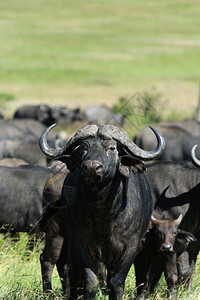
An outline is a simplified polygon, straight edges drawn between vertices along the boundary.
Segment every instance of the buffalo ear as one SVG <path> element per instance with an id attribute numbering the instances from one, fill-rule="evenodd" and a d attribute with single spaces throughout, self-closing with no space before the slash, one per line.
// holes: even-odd
<path id="1" fill-rule="evenodd" d="M 62 162 L 66 164 L 68 170 L 73 171 L 75 168 L 75 164 L 70 155 L 60 155 L 62 156 L 58 156 L 55 158 L 51 160 L 53 161 L 57 160 Z"/>
<path id="2" fill-rule="evenodd" d="M 177 234 L 177 238 L 178 242 L 180 242 L 182 244 L 189 242 L 195 242 L 196 240 L 196 238 L 189 232 L 185 232 L 187 231 L 181 230 L 179 229 Z"/>
<path id="3" fill-rule="evenodd" d="M 125 155 L 120 157 L 119 170 L 120 174 L 126 177 L 129 177 L 130 175 L 130 171 L 132 171 L 134 173 L 142 172 L 147 169 L 146 168 L 144 164 L 144 162 L 131 156 Z"/>

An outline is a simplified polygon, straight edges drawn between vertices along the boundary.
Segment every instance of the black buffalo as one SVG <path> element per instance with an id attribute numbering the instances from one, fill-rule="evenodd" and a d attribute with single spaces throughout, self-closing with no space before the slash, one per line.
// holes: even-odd
<path id="1" fill-rule="evenodd" d="M 45 140 L 52 126 L 45 130 L 40 139 L 40 145 L 43 153 L 51 158 L 57 158 L 67 163 L 70 172 L 65 181 L 62 196 L 54 206 L 63 208 L 57 211 L 57 224 L 69 245 L 70 274 L 70 299 L 77 299 L 79 288 L 83 287 L 84 299 L 94 299 L 97 291 L 97 275 L 99 262 L 105 264 L 107 271 L 107 282 L 111 299 L 122 299 L 126 277 L 137 252 L 142 238 L 148 226 L 153 208 L 150 188 L 144 172 L 145 167 L 141 160 L 151 160 L 157 158 L 162 152 L 164 148 L 164 139 L 154 130 L 158 140 L 158 144 L 155 150 L 150 152 L 144 151 L 138 147 L 117 127 L 110 125 L 99 126 L 95 125 L 89 125 L 79 130 L 67 143 L 62 149 L 52 149 Z M 48 249 L 50 255 L 53 248 Z"/>
<path id="2" fill-rule="evenodd" d="M 40 122 L 46 126 L 48 126 L 54 123 L 59 120 L 60 111 L 58 107 L 52 107 L 48 105 L 44 104 L 39 104 L 41 105 L 24 105 L 20 107 L 16 110 L 14 114 L 14 118 L 19 119 L 24 119 L 29 118 L 27 119 L 32 119 L 36 120 Z"/>

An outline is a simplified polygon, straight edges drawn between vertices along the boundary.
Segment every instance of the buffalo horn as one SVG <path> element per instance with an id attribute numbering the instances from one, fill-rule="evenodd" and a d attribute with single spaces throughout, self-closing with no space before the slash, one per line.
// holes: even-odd
<path id="1" fill-rule="evenodd" d="M 80 140 L 87 138 L 91 136 L 96 136 L 98 128 L 98 126 L 96 125 L 88 125 L 82 128 L 76 132 L 74 136 L 68 141 L 64 147 L 56 149 L 50 147 L 47 142 L 47 136 L 51 129 L 57 125 L 55 124 L 53 124 L 46 129 L 44 130 L 39 139 L 39 145 L 41 149 L 42 152 L 48 157 L 52 159 L 64 153 L 69 152 L 72 147 L 75 148 L 75 146 L 79 144 L 80 142 Z"/>
<path id="2" fill-rule="evenodd" d="M 196 156 L 195 151 L 198 145 L 196 145 L 198 144 L 194 145 L 191 151 L 191 157 L 194 164 L 198 167 L 200 167 L 200 161 Z"/>
<path id="3" fill-rule="evenodd" d="M 82 128 L 78 131 L 75 134 L 66 144 L 64 147 L 58 149 L 54 149 L 50 147 L 47 143 L 47 136 L 49 132 L 56 124 L 51 125 L 51 126 L 44 130 L 40 137 L 39 142 L 40 147 L 43 153 L 50 158 L 55 158 L 55 157 L 64 153 L 69 153 L 71 148 L 75 149 L 74 148 L 81 142 L 79 141 L 89 137 L 94 137 L 98 135 L 104 139 L 113 139 L 117 141 L 121 146 L 131 154 L 136 157 L 143 160 L 152 160 L 158 158 L 162 153 L 164 149 L 165 145 L 164 139 L 154 128 L 150 127 L 155 134 L 157 138 L 158 144 L 156 148 L 152 151 L 147 151 L 143 150 L 136 145 L 126 134 L 117 127 L 112 125 L 105 125 L 101 126 L 93 125 L 88 125 Z"/>
<path id="4" fill-rule="evenodd" d="M 182 220 L 182 216 L 183 217 L 181 213 L 179 216 L 174 222 L 177 226 L 179 226 Z"/>
<path id="5" fill-rule="evenodd" d="M 152 215 L 151 214 L 151 219 L 154 224 L 156 224 L 157 219 Z"/>
<path id="6" fill-rule="evenodd" d="M 174 220 L 173 221 L 174 225 L 175 225 L 179 226 L 182 220 L 182 214 L 180 214 L 178 218 Z M 151 221 L 155 224 L 159 224 L 161 220 L 156 219 L 152 214 L 151 217 Z"/>
<path id="7" fill-rule="evenodd" d="M 120 142 L 121 146 L 131 154 L 136 157 L 143 160 L 152 160 L 156 159 L 163 153 L 165 146 L 165 141 L 163 137 L 157 132 L 157 130 L 150 126 L 149 126 L 151 130 L 155 133 L 158 143 L 155 149 L 151 151 L 146 151 L 140 148 L 122 131 L 117 127 L 112 125 L 103 125 L 105 126 L 100 126 L 98 133 L 100 135 L 106 139 L 112 139 L 116 140 L 119 144 Z"/>

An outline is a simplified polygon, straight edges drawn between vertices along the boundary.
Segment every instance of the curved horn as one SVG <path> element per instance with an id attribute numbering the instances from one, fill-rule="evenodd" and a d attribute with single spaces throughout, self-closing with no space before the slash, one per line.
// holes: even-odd
<path id="1" fill-rule="evenodd" d="M 122 131 L 117 127 L 113 125 L 104 125 L 99 127 L 99 129 L 98 134 L 102 136 L 102 137 L 106 139 L 110 139 L 112 138 L 116 140 L 118 142 L 130 153 L 136 157 L 143 160 L 153 160 L 158 158 L 163 152 L 165 148 L 165 141 L 163 137 L 159 134 L 157 130 L 150 126 L 149 126 L 151 130 L 155 133 L 157 140 L 158 143 L 155 149 L 151 151 L 146 151 L 140 148 Z"/>
<path id="2" fill-rule="evenodd" d="M 177 219 L 175 219 L 174 223 L 178 226 L 179 226 L 181 222 L 183 217 L 181 213 Z"/>
<path id="3" fill-rule="evenodd" d="M 46 129 L 44 130 L 39 139 L 39 145 L 43 153 L 50 158 L 54 158 L 67 152 L 68 150 L 69 152 L 71 147 L 73 147 L 74 148 L 80 141 L 81 140 L 91 136 L 96 136 L 97 130 L 98 130 L 98 126 L 96 125 L 88 125 L 82 128 L 76 132 L 74 136 L 68 141 L 64 147 L 56 149 L 50 147 L 47 142 L 47 138 L 48 134 L 52 128 L 56 126 L 56 124 L 53 124 Z"/>
<path id="4" fill-rule="evenodd" d="M 39 140 L 39 145 L 41 150 L 46 156 L 50 158 L 54 158 L 59 155 L 61 155 L 64 150 L 65 147 L 60 148 L 58 149 L 54 149 L 49 146 L 47 142 L 47 137 L 51 129 L 57 125 L 55 123 L 44 130 L 42 134 L 40 135 Z"/>
<path id="5" fill-rule="evenodd" d="M 195 165 L 198 167 L 200 167 L 200 161 L 196 156 L 195 151 L 198 145 L 196 145 L 198 144 L 194 145 L 191 151 L 191 157 L 192 161 L 194 164 Z"/>
<path id="6" fill-rule="evenodd" d="M 157 220 L 152 214 L 151 216 L 151 220 L 155 225 Z"/>

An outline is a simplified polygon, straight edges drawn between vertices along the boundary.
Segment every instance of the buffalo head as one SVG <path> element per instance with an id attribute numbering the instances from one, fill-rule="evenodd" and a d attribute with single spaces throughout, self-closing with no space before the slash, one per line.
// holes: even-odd
<path id="1" fill-rule="evenodd" d="M 185 244 L 196 240 L 194 236 L 190 233 L 185 231 L 178 228 L 182 220 L 182 214 L 180 214 L 178 218 L 173 220 L 163 219 L 164 220 L 159 220 L 152 216 L 151 218 L 153 225 L 154 239 L 155 245 L 158 251 L 162 251 L 164 253 L 169 253 L 174 251 L 174 249 L 175 245 L 179 244 L 179 247 Z"/>
<path id="2" fill-rule="evenodd" d="M 131 139 L 122 131 L 118 128 L 112 125 L 102 125 L 104 126 L 90 125 L 86 126 L 81 129 L 68 141 L 64 147 L 57 149 L 51 148 L 47 143 L 47 136 L 49 132 L 55 125 L 52 125 L 43 132 L 39 141 L 40 147 L 43 153 L 50 158 L 57 158 L 66 162 L 69 169 L 72 170 L 77 167 L 78 167 L 85 182 L 92 186 L 93 184 L 111 181 L 117 169 L 123 176 L 129 176 L 130 170 L 141 169 L 143 170 L 143 164 L 141 160 L 149 160 L 156 159 L 163 152 L 165 144 L 164 140 L 156 130 L 152 128 L 158 140 L 158 144 L 155 150 L 151 151 L 145 151 L 141 149 L 131 141 Z"/>

